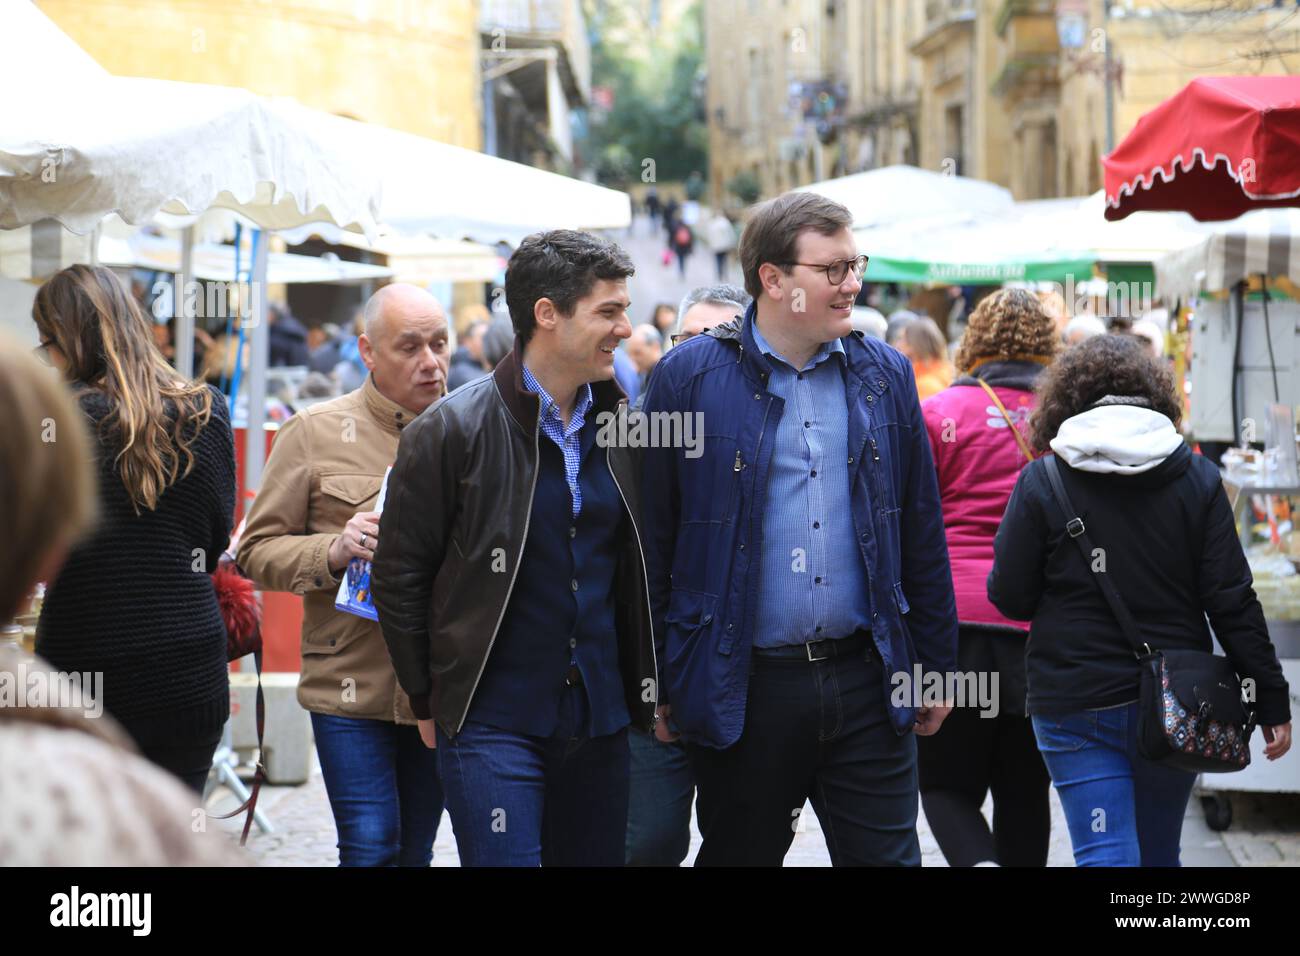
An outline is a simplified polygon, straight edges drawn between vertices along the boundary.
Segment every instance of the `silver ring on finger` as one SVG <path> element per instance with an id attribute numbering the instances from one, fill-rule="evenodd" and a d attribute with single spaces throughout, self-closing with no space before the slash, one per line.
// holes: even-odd
<path id="1" fill-rule="evenodd" d="M 364 549 L 366 546 L 366 541 L 368 536 L 366 533 L 362 533 L 360 539 L 360 546 Z"/>

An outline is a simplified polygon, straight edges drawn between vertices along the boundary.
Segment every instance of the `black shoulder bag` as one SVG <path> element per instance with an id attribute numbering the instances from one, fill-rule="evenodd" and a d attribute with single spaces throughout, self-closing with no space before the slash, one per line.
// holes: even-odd
<path id="1" fill-rule="evenodd" d="M 1138 751 L 1142 757 L 1168 767 L 1196 773 L 1238 771 L 1250 764 L 1249 740 L 1254 727 L 1254 712 L 1248 712 L 1243 701 L 1241 680 L 1227 658 L 1196 650 L 1154 650 L 1142 639 L 1138 626 L 1107 573 L 1101 572 L 1093 575 L 1142 667 L 1138 716 Z M 1043 459 L 1055 499 L 1066 516 L 1066 533 L 1077 543 L 1087 567 L 1091 564 L 1095 547 L 1066 493 L 1054 455 Z"/>

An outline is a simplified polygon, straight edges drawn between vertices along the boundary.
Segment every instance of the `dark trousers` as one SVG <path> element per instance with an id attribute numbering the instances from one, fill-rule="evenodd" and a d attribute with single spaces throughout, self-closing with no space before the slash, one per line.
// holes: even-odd
<path id="1" fill-rule="evenodd" d="M 936 735 L 918 739 L 921 795 L 927 820 L 950 867 L 968 866 L 991 860 L 1002 866 L 1046 866 L 1051 823 L 1049 796 L 1050 778 L 1037 746 L 1030 717 L 1002 712 L 992 718 L 982 718 L 977 708 L 961 707 L 953 709 Z M 993 797 L 993 827 L 991 832 L 980 809 L 991 788 Z"/>
<path id="2" fill-rule="evenodd" d="M 207 734 L 189 741 L 139 745 L 142 754 L 146 759 L 177 777 L 186 787 L 197 794 L 202 795 L 211 769 L 213 756 L 221 740 L 222 731 L 218 730 L 213 734 Z"/>
<path id="3" fill-rule="evenodd" d="M 663 743 L 644 731 L 629 730 L 628 737 L 630 753 L 630 792 L 626 844 L 626 866 L 680 866 L 689 852 L 691 807 L 695 791 L 694 777 L 684 745 L 680 743 Z"/>
<path id="4" fill-rule="evenodd" d="M 569 687 L 562 698 L 559 724 L 549 738 L 530 736 L 468 720 L 453 740 L 439 730 L 437 755 L 462 866 L 617 866 L 623 863 L 627 828 L 629 765 L 627 729 L 597 738 L 585 737 L 587 703 L 582 686 Z"/>
<path id="5" fill-rule="evenodd" d="M 387 721 L 312 713 L 311 717 L 322 771 L 336 826 L 341 866 L 387 866 L 428 867 L 443 807 L 442 790 L 438 779 L 436 753 L 424 746 L 416 727 Z"/>
<path id="6" fill-rule="evenodd" d="M 738 742 L 725 750 L 687 745 L 698 788 L 697 818 L 703 840 L 695 865 L 781 865 L 794 837 L 805 802 L 809 798 L 821 824 L 833 865 L 921 865 L 916 827 L 918 804 L 915 736 L 897 734 L 889 722 L 882 663 L 873 645 L 858 652 L 822 661 L 752 659 L 744 729 Z"/>
<path id="7" fill-rule="evenodd" d="M 957 868 L 991 860 L 1002 866 L 1046 866 L 1049 848 L 1050 828 L 1049 776 L 1036 742 L 1031 721 L 1024 713 L 1025 687 L 1024 632 L 962 626 L 959 633 L 958 669 L 963 672 L 996 672 L 1000 678 L 996 717 L 986 717 L 975 707 L 954 708 L 935 735 L 918 739 L 920 791 L 926 818 L 949 865 Z M 991 832 L 980 808 L 991 789 L 993 796 L 993 827 Z"/>

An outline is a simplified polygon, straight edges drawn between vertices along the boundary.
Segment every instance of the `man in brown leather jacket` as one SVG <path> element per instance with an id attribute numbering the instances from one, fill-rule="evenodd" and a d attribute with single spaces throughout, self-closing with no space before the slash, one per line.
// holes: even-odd
<path id="1" fill-rule="evenodd" d="M 623 859 L 628 799 L 628 724 L 652 728 L 656 698 L 655 668 L 632 451 L 609 440 L 628 405 L 613 378 L 613 352 L 630 333 L 626 282 L 633 264 L 618 246 L 584 233 L 560 230 L 527 237 L 508 263 L 505 294 L 517 336 L 515 347 L 488 377 L 471 383 L 429 409 L 404 431 L 388 488 L 372 582 L 385 640 L 428 747 L 435 748 L 463 865 L 620 865 Z"/>
<path id="2" fill-rule="evenodd" d="M 380 289 L 367 303 L 360 352 L 370 374 L 358 390 L 301 411 L 280 427 L 239 547 L 238 562 L 261 588 L 303 594 L 302 665 L 297 699 L 311 714 L 318 752 L 335 819 L 342 865 L 428 865 L 443 803 L 434 760 L 421 743 L 407 700 L 399 688 L 377 622 L 334 608 L 341 577 L 352 558 L 372 560 L 379 528 L 375 507 L 385 472 L 395 459 L 400 431 L 444 392 L 449 361 L 448 324 L 442 308 L 430 293 L 409 284 L 393 284 Z"/>

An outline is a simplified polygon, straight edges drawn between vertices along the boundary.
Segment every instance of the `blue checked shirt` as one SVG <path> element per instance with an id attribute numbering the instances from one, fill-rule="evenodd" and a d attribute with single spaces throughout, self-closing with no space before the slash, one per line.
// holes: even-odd
<path id="1" fill-rule="evenodd" d="M 767 389 L 784 400 L 784 410 L 775 435 L 763 513 L 763 553 L 761 557 L 758 624 L 753 645 L 762 648 L 847 637 L 871 624 L 866 574 L 851 516 L 847 437 L 848 411 L 843 368 L 846 350 L 838 339 L 824 345 L 800 371 L 792 367 L 763 337 L 756 321 L 753 330 L 756 344 L 772 366 Z"/>
<path id="2" fill-rule="evenodd" d="M 576 404 L 566 429 L 557 403 L 547 392 L 525 364 L 522 373 L 524 388 L 538 394 L 541 400 L 540 417 L 540 426 L 544 434 L 553 441 L 563 454 L 566 480 L 572 499 L 572 516 L 576 518 L 581 513 L 582 497 L 578 477 L 581 461 L 580 431 L 585 422 L 585 415 L 592 405 L 593 397 L 589 382 L 579 389 Z"/>

